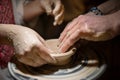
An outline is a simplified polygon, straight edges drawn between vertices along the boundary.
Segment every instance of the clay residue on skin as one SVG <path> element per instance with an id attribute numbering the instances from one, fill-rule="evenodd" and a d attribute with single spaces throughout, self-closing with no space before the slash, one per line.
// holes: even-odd
<path id="1" fill-rule="evenodd" d="M 48 39 L 50 40 L 46 40 L 46 46 L 53 51 L 51 54 L 61 54 L 61 52 L 59 50 L 59 45 L 60 43 L 58 39 Z M 67 52 L 64 53 L 68 54 L 73 53 L 77 50 L 76 49 L 71 47 Z"/>

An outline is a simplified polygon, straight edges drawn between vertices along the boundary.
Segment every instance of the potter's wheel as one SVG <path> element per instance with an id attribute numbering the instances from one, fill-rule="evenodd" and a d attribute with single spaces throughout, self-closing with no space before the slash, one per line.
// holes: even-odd
<path id="1" fill-rule="evenodd" d="M 93 49 L 88 48 L 84 48 L 84 49 L 79 50 L 75 53 L 76 54 L 72 56 L 72 60 L 67 64 L 63 66 L 44 65 L 44 66 L 36 68 L 35 68 L 21 64 L 22 63 L 17 62 L 17 64 L 13 63 L 9 63 L 8 66 L 9 71 L 12 76 L 17 80 L 94 80 L 100 77 L 105 70 L 106 68 L 105 57 L 104 59 L 103 53 L 100 53 Z"/>

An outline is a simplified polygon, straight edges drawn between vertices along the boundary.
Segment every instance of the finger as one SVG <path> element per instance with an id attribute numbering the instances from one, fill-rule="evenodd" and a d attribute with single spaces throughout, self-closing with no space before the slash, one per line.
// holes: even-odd
<path id="1" fill-rule="evenodd" d="M 37 32 L 33 31 L 34 33 L 40 41 L 41 44 L 42 42 L 42 45 L 46 46 L 45 40 L 40 36 Z"/>
<path id="2" fill-rule="evenodd" d="M 25 58 L 27 57 L 23 58 L 19 60 L 18 61 L 26 65 L 33 66 L 31 67 L 36 67 L 46 64 L 44 60 L 40 62 L 35 62 L 37 61 L 30 58 Z"/>
<path id="3" fill-rule="evenodd" d="M 72 33 L 67 32 L 65 36 L 64 37 L 64 38 L 60 44 L 59 43 L 59 48 L 63 45 L 66 40 L 69 39 L 69 38 L 71 34 Z"/>
<path id="4" fill-rule="evenodd" d="M 51 52 L 48 48 L 47 49 L 44 45 L 41 50 L 39 47 L 39 56 L 47 62 L 50 63 L 56 63 L 55 57 L 54 59 L 51 55 L 50 56 Z"/>
<path id="5" fill-rule="evenodd" d="M 45 8 L 47 15 L 51 15 L 52 13 L 52 9 L 50 5 L 46 6 Z"/>
<path id="6" fill-rule="evenodd" d="M 30 65 L 30 67 L 33 63 L 33 61 L 31 57 L 33 56 L 30 54 L 29 53 L 30 50 L 24 51 L 24 54 L 22 55 L 19 54 L 17 55 L 16 56 L 18 60 L 19 61 L 27 65 Z M 29 58 L 29 56 L 30 56 L 30 57 Z"/>
<path id="7" fill-rule="evenodd" d="M 25 54 L 21 56 L 20 61 L 25 64 L 35 67 L 41 66 L 42 65 L 47 64 L 47 62 L 39 56 L 38 48 L 34 46 L 35 47 L 31 48 L 31 50 L 26 52 Z M 28 61 L 29 61 L 29 62 L 28 63 Z"/>
<path id="8" fill-rule="evenodd" d="M 86 39 L 91 36 L 92 37 L 92 35 L 94 34 L 94 31 L 90 30 L 88 27 L 86 23 L 83 24 L 83 23 L 82 24 L 80 23 L 76 25 L 76 27 L 75 27 L 69 31 L 68 35 L 67 34 L 61 43 L 61 44 L 59 45 L 60 51 L 61 51 L 63 52 L 66 51 L 70 46 L 73 45 L 75 42 L 81 38 L 81 39 Z M 82 26 L 80 27 L 80 26 Z M 69 35 L 69 36 L 68 36 Z M 70 44 L 69 44 L 70 43 Z"/>
<path id="9" fill-rule="evenodd" d="M 69 23 L 60 35 L 59 40 L 61 42 L 62 42 L 69 30 L 72 29 L 70 25 L 72 23 Z"/>
<path id="10" fill-rule="evenodd" d="M 64 7 L 62 5 L 62 8 L 59 14 L 57 15 L 55 15 L 55 19 L 54 23 L 55 27 L 58 23 L 59 26 L 63 21 L 64 17 Z"/>
<path id="11" fill-rule="evenodd" d="M 23 57 L 19 59 L 18 60 L 18 61 L 26 65 L 33 66 L 35 66 L 32 64 L 34 64 L 33 60 L 29 58 L 25 58 Z"/>
<path id="12" fill-rule="evenodd" d="M 63 8 L 62 9 L 63 6 L 60 1 L 61 0 L 56 0 L 58 1 L 54 1 L 54 5 L 55 7 L 53 11 L 53 15 L 55 16 L 59 14 L 62 10 Z"/>
<path id="13" fill-rule="evenodd" d="M 63 43 L 63 44 L 59 49 L 60 52 L 64 52 L 68 50 L 74 43 L 80 39 L 79 37 L 80 33 L 80 30 L 75 31 L 68 39 L 66 39 Z"/>
<path id="14" fill-rule="evenodd" d="M 60 35 L 59 40 L 61 43 L 65 37 L 67 32 L 69 32 L 70 29 L 71 31 L 73 27 L 76 27 L 74 26 L 78 24 L 78 21 L 75 20 L 78 18 L 74 19 L 73 21 L 69 23 Z"/>
<path id="15" fill-rule="evenodd" d="M 71 22 L 69 22 L 64 30 L 68 31 L 72 29 L 75 25 L 79 23 L 78 18 L 73 19 Z"/>
<path id="16" fill-rule="evenodd" d="M 76 33 L 76 29 L 77 30 L 79 25 L 77 23 L 77 25 L 67 32 L 65 36 L 64 34 L 64 37 L 61 43 L 60 42 L 59 49 L 63 44 L 64 46 L 64 42 L 68 39 L 69 39 L 69 38 L 75 31 Z"/>
<path id="17" fill-rule="evenodd" d="M 52 3 L 49 2 L 51 1 L 45 0 L 47 1 L 41 0 L 40 0 L 41 2 L 41 4 L 45 10 L 47 14 L 48 15 L 52 14 L 52 6 L 51 8 Z"/>
<path id="18" fill-rule="evenodd" d="M 40 54 L 39 50 L 36 50 L 38 49 L 34 47 L 32 50 L 32 52 L 33 56 L 32 54 L 33 58 L 32 56 L 33 61 L 37 64 L 34 66 L 40 66 L 44 64 L 47 64 L 47 62 L 39 56 L 39 52 Z"/>
<path id="19" fill-rule="evenodd" d="M 38 34 L 36 34 L 36 35 L 42 44 L 42 45 L 46 46 L 45 40 Z"/>

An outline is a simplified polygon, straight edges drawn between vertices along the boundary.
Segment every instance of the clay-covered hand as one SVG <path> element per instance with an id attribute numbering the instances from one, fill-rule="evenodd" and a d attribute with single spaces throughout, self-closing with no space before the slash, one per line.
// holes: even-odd
<path id="1" fill-rule="evenodd" d="M 56 62 L 54 58 L 49 55 L 50 52 L 51 54 L 51 52 L 46 46 L 44 39 L 41 39 L 43 38 L 36 33 L 36 32 L 29 28 L 25 27 L 18 26 L 17 25 L 18 29 L 16 28 L 15 27 L 14 32 L 9 33 L 10 37 L 13 41 L 13 47 L 14 45 L 16 55 L 18 60 L 23 63 L 28 65 L 31 66 L 35 67 L 40 66 L 44 64 L 50 63 L 54 63 Z"/>
<path id="2" fill-rule="evenodd" d="M 54 17 L 54 23 L 52 24 L 57 25 L 58 25 L 62 23 L 63 22 L 64 14 L 64 7 L 62 3 L 61 4 L 61 0 L 40 0 L 40 2 L 42 6 L 42 7 L 48 15 L 53 15 Z"/>
<path id="3" fill-rule="evenodd" d="M 59 39 L 61 43 L 59 46 L 60 51 L 63 52 L 64 52 L 71 46 L 80 39 L 84 39 L 94 41 L 100 41 L 107 40 L 113 38 L 116 34 L 115 27 L 114 29 L 114 24 L 110 24 L 112 23 L 112 19 L 108 16 L 104 16 L 90 15 L 80 15 L 80 16 L 76 18 L 71 22 L 69 23 L 61 34 Z"/>

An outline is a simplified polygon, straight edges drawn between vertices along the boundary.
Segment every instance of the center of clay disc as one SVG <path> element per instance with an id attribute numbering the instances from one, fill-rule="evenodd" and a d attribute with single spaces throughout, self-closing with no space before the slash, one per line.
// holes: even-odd
<path id="1" fill-rule="evenodd" d="M 59 45 L 59 41 L 56 39 L 49 39 L 51 40 L 46 40 L 47 46 L 49 48 L 55 53 L 60 53 L 58 50 Z"/>

